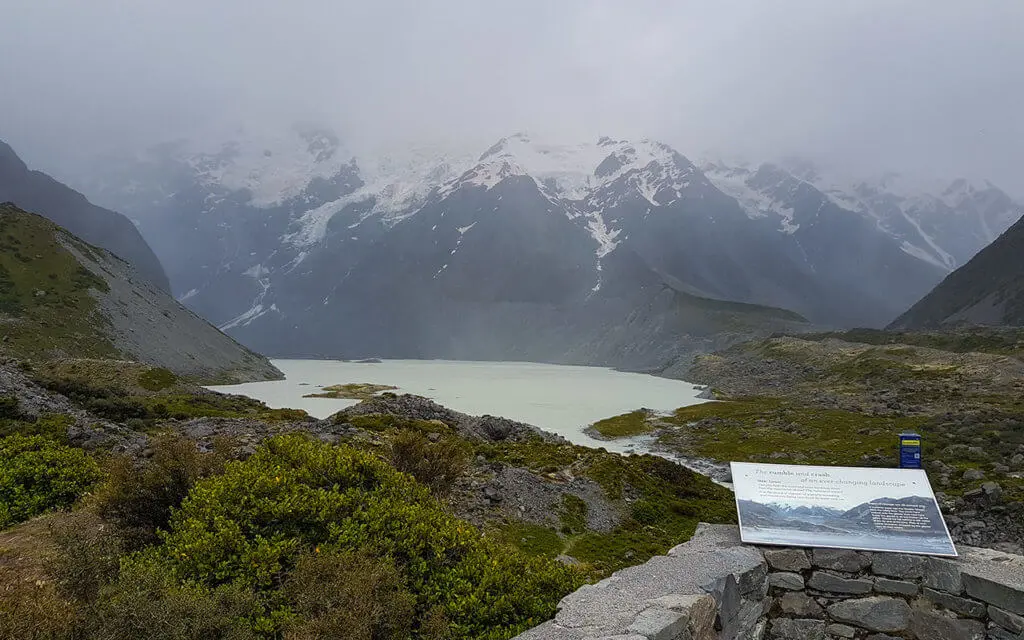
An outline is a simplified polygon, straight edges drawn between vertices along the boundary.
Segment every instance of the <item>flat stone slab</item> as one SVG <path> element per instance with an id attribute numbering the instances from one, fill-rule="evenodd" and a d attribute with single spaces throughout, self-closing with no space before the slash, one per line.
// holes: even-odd
<path id="1" fill-rule="evenodd" d="M 643 564 L 621 570 L 597 584 L 585 586 L 562 599 L 554 622 L 565 628 L 589 628 L 593 631 L 602 630 L 607 635 L 624 632 L 640 612 L 648 606 L 648 601 L 670 595 L 705 594 L 715 582 L 730 574 L 740 575 L 764 569 L 764 560 L 755 548 L 738 546 L 695 551 L 674 549 L 675 555 L 655 557 Z"/>
<path id="2" fill-rule="evenodd" d="M 972 548 L 961 559 L 961 576 L 965 593 L 972 597 L 1018 615 L 1024 615 L 1024 557 L 1007 554 L 990 549 Z"/>
<path id="3" fill-rule="evenodd" d="M 916 608 L 913 613 L 910 628 L 915 637 L 924 640 L 984 640 L 986 636 L 985 624 L 977 620 L 955 619 L 934 612 Z"/>
<path id="4" fill-rule="evenodd" d="M 916 595 L 919 591 L 919 587 L 916 583 L 885 578 L 876 578 L 874 582 L 874 590 L 879 593 L 889 594 L 910 595 Z"/>
<path id="5" fill-rule="evenodd" d="M 764 556 L 770 568 L 777 571 L 782 571 L 797 572 L 811 568 L 811 564 L 806 552 L 802 549 L 790 548 L 784 548 L 782 549 L 770 549 L 764 550 Z"/>
<path id="6" fill-rule="evenodd" d="M 986 616 L 986 606 L 984 603 L 950 594 L 929 588 L 925 587 L 923 591 L 923 596 L 932 602 L 957 613 L 969 617 L 980 618 Z"/>
<path id="7" fill-rule="evenodd" d="M 871 564 L 871 558 L 864 554 L 851 550 L 816 548 L 811 552 L 811 561 L 813 566 L 822 568 L 848 572 L 858 572 Z"/>
<path id="8" fill-rule="evenodd" d="M 872 591 L 874 584 L 873 580 L 869 579 L 855 578 L 846 578 L 822 571 L 815 571 L 807 583 L 807 587 L 825 592 L 841 594 L 866 594 Z"/>
<path id="9" fill-rule="evenodd" d="M 789 640 L 825 640 L 826 623 L 822 620 L 779 618 L 771 621 L 769 631 L 771 637 Z"/>
<path id="10" fill-rule="evenodd" d="M 922 578 L 926 572 L 927 559 L 925 556 L 893 553 L 873 553 L 871 569 L 874 574 L 899 578 L 908 578 L 913 579 Z"/>
<path id="11" fill-rule="evenodd" d="M 875 632 L 898 632 L 906 629 L 910 622 L 911 610 L 908 604 L 902 599 L 885 596 L 872 596 L 865 598 L 846 600 L 830 605 L 827 609 L 829 615 L 834 621 L 855 625 Z"/>
<path id="12" fill-rule="evenodd" d="M 805 585 L 803 577 L 799 573 L 783 572 L 768 573 L 768 582 L 771 587 L 793 591 L 799 591 L 803 590 Z"/>

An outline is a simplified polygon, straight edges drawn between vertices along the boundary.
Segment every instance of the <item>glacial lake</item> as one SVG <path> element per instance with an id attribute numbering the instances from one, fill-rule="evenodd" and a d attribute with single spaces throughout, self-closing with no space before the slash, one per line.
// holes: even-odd
<path id="1" fill-rule="evenodd" d="M 325 386 L 350 383 L 373 383 L 398 387 L 398 393 L 408 393 L 427 397 L 451 409 L 473 415 L 490 414 L 528 423 L 562 436 L 574 443 L 621 452 L 646 450 L 642 440 L 601 441 L 590 437 L 582 431 L 595 421 L 641 408 L 667 412 L 680 407 L 706 402 L 697 397 L 701 390 L 690 383 L 643 374 L 622 372 L 600 367 L 570 366 L 531 363 L 424 360 L 388 360 L 378 363 L 363 363 L 323 360 L 280 359 L 272 361 L 286 376 L 285 380 L 210 387 L 214 391 L 244 395 L 263 401 L 270 407 L 303 409 L 316 418 L 324 418 L 359 401 L 343 399 L 303 398 Z"/>

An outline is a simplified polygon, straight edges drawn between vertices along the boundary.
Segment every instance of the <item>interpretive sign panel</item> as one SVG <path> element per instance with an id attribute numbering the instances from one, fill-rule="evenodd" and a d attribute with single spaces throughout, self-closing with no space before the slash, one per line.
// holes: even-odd
<path id="1" fill-rule="evenodd" d="M 924 469 L 860 468 L 766 464 L 731 462 L 742 541 L 754 544 L 839 548 L 950 556 L 957 555 Z"/>

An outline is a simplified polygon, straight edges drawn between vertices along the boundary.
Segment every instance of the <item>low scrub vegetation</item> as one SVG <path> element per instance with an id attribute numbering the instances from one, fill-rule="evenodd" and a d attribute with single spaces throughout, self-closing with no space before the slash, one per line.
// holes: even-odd
<path id="1" fill-rule="evenodd" d="M 94 486 L 100 477 L 99 464 L 82 450 L 65 446 L 43 436 L 11 435 L 0 439 L 0 528 L 5 528 L 49 510 L 69 507 Z"/>
<path id="2" fill-rule="evenodd" d="M 51 532 L 57 547 L 47 571 L 55 587 L 46 590 L 18 586 L 20 602 L 33 601 L 35 613 L 18 617 L 20 637 L 72 639 L 126 639 L 143 637 L 173 640 L 218 638 L 293 639 L 340 637 L 367 640 L 407 639 L 444 640 L 508 638 L 552 616 L 559 599 L 585 582 L 584 574 L 544 556 L 520 552 L 449 514 L 426 486 L 374 454 L 344 445 L 331 446 L 294 435 L 271 438 L 246 460 L 228 461 L 221 452 L 201 453 L 188 441 L 168 439 L 154 445 L 154 455 L 143 464 L 126 466 L 126 460 L 112 459 L 106 483 L 80 510 L 64 518 Z M 0 622 L 17 617 L 12 598 L 0 603 Z M 444 443 L 415 440 L 414 447 L 436 447 Z"/>

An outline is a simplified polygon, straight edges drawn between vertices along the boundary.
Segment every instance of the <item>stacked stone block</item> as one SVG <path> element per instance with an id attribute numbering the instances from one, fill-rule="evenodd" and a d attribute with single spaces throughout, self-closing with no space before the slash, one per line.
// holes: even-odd
<path id="1" fill-rule="evenodd" d="M 828 640 L 1024 640 L 1024 557 L 987 549 L 961 547 L 959 559 L 848 550 L 755 547 L 741 543 L 736 527 L 701 525 L 692 540 L 660 557 L 619 572 L 597 584 L 588 586 L 562 600 L 556 619 L 519 636 L 523 640 Z"/>

